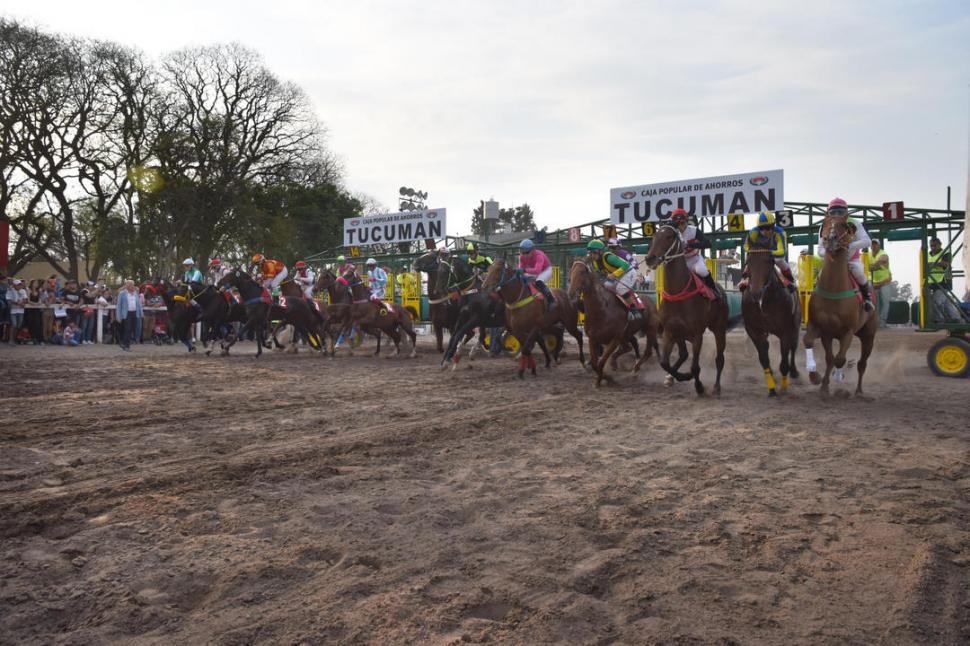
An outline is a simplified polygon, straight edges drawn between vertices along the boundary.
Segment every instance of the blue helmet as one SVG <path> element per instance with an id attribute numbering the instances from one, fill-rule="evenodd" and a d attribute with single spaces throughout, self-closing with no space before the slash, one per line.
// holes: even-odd
<path id="1" fill-rule="evenodd" d="M 534 247 L 534 242 L 530 239 L 523 239 L 520 244 L 520 248 L 523 252 L 527 252 L 531 251 Z"/>

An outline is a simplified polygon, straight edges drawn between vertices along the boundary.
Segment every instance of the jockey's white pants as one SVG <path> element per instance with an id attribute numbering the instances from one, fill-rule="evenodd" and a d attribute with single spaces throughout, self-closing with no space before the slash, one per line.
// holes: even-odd
<path id="1" fill-rule="evenodd" d="M 776 267 L 783 271 L 790 271 L 790 267 L 789 264 L 784 257 L 776 257 L 774 259 Z"/>
<path id="2" fill-rule="evenodd" d="M 287 278 L 288 274 L 288 270 L 284 267 L 270 282 L 270 289 L 275 289 L 279 287 L 283 280 Z"/>
<path id="3" fill-rule="evenodd" d="M 536 278 L 535 280 L 540 281 L 547 282 L 552 279 L 553 270 L 551 266 L 542 271 Z"/>
<path id="4" fill-rule="evenodd" d="M 860 259 L 859 261 L 851 261 L 848 263 L 849 271 L 859 285 L 864 285 L 868 283 L 868 280 L 865 274 L 863 264 Z"/>
<path id="5" fill-rule="evenodd" d="M 637 276 L 636 270 L 630 269 L 621 277 L 615 281 L 615 292 L 622 297 L 627 295 L 634 287 Z"/>
<path id="6" fill-rule="evenodd" d="M 375 283 L 374 282 L 372 289 L 372 299 L 377 300 L 383 300 L 385 297 L 385 288 Z"/>
<path id="7" fill-rule="evenodd" d="M 707 276 L 710 273 L 706 264 L 704 257 L 699 254 L 691 256 L 685 256 L 685 260 L 688 267 L 692 272 L 701 277 Z"/>

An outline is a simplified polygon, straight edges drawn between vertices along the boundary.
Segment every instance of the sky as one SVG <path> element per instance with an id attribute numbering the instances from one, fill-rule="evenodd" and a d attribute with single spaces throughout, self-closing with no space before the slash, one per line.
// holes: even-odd
<path id="1" fill-rule="evenodd" d="M 271 71 L 304 87 L 328 132 L 328 145 L 344 161 L 347 189 L 368 194 L 394 211 L 400 185 L 428 191 L 429 206 L 448 209 L 448 234 L 469 233 L 472 208 L 492 196 L 504 207 L 529 202 L 539 224 L 552 230 L 609 217 L 609 188 L 781 168 L 785 171 L 785 197 L 790 201 L 825 201 L 838 194 L 854 205 L 900 200 L 913 207 L 946 208 L 946 186 L 953 186 L 954 209 L 964 209 L 970 152 L 970 2 L 818 1 L 812 3 L 712 1 L 565 1 L 275 2 L 224 1 L 135 3 L 0 0 L 0 13 L 54 31 L 121 42 L 157 57 L 184 47 L 236 41 L 260 52 Z M 915 277 L 915 259 L 910 270 L 898 269 L 910 283 Z M 912 257 L 911 245 L 899 244 L 897 253 Z"/>

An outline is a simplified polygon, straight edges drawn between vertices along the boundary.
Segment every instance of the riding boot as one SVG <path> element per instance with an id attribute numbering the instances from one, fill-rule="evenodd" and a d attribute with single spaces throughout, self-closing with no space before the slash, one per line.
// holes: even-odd
<path id="1" fill-rule="evenodd" d="M 718 289 L 715 281 L 712 275 L 709 272 L 707 275 L 702 277 L 704 284 L 710 288 L 712 292 L 716 295 L 718 294 Z"/>
<path id="2" fill-rule="evenodd" d="M 545 297 L 550 306 L 554 304 L 554 299 L 550 289 L 546 286 L 544 282 L 540 280 L 536 280 L 535 283 L 536 286 Z"/>
<path id="3" fill-rule="evenodd" d="M 864 300 L 864 307 L 865 311 L 870 312 L 874 309 L 872 301 L 872 297 L 871 292 L 870 285 L 868 282 L 859 286 L 860 292 L 861 292 Z"/>

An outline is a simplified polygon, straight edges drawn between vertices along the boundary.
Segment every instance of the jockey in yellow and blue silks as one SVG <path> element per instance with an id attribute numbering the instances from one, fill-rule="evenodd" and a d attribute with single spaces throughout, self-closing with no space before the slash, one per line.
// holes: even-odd
<path id="1" fill-rule="evenodd" d="M 637 275 L 635 268 L 627 261 L 618 255 L 608 250 L 606 244 L 596 238 L 587 244 L 588 257 L 595 269 L 607 275 L 604 285 L 608 290 L 618 295 L 628 308 L 630 319 L 640 316 L 633 293 L 633 289 Z"/>
<path id="2" fill-rule="evenodd" d="M 783 228 L 776 223 L 774 212 L 762 211 L 758 216 L 757 225 L 749 231 L 746 237 L 746 248 L 750 249 L 753 247 L 769 249 L 777 267 L 789 282 L 788 288 L 792 293 L 796 291 L 795 281 L 786 258 L 787 250 L 787 235 Z M 747 275 L 746 268 L 743 275 Z"/>

